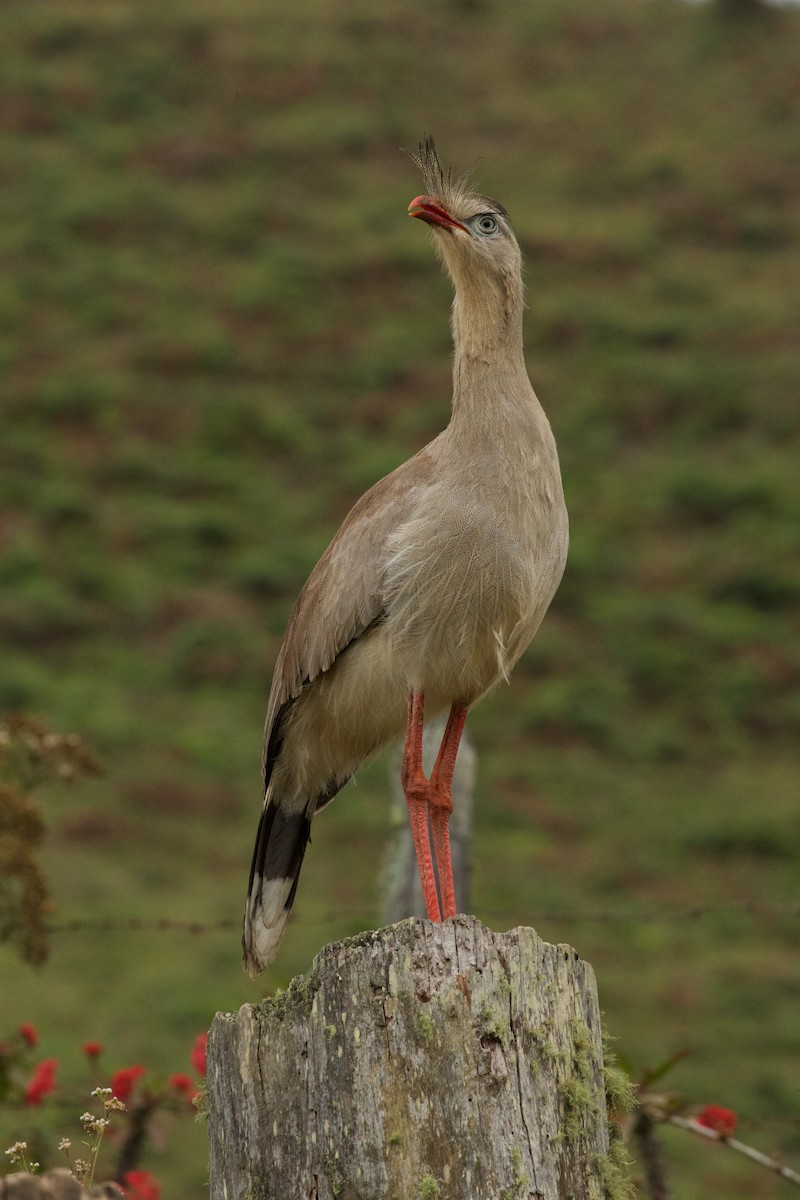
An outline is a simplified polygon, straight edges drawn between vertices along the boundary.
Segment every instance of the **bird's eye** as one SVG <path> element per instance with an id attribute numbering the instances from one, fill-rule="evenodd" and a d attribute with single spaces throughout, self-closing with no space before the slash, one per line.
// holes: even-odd
<path id="1" fill-rule="evenodd" d="M 475 219 L 474 224 L 475 229 L 480 233 L 484 235 L 491 235 L 499 232 L 499 226 L 494 216 L 490 214 L 486 213 L 478 215 Z"/>

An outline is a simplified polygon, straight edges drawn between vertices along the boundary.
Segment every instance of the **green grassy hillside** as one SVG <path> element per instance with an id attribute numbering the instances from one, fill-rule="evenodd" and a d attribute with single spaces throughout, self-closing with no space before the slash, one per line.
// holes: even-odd
<path id="1" fill-rule="evenodd" d="M 622 0 L 299 3 L 15 0 L 0 7 L 0 258 L 0 711 L 28 710 L 89 740 L 105 764 L 105 778 L 46 794 L 46 857 L 59 919 L 239 920 L 259 804 L 260 735 L 274 654 L 296 591 L 355 497 L 447 422 L 449 390 L 448 290 L 423 229 L 404 215 L 419 179 L 400 149 L 433 132 L 444 159 L 476 167 L 483 187 L 508 206 L 527 259 L 529 371 L 557 434 L 572 525 L 570 566 L 550 615 L 511 683 L 469 718 L 480 759 L 473 910 L 492 925 L 534 924 L 548 940 L 569 941 L 595 966 L 607 1025 L 630 1061 L 652 1065 L 687 1044 L 693 1051 L 664 1084 L 739 1110 L 743 1138 L 799 1161 L 797 895 L 800 831 L 796 761 L 800 731 L 800 437 L 797 408 L 800 271 L 800 12 L 724 22 L 714 7 Z M 116 1065 L 145 1060 L 163 1071 L 186 1070 L 188 1046 L 213 1017 L 288 981 L 325 942 L 380 922 L 378 860 L 388 832 L 387 765 L 378 761 L 317 822 L 290 931 L 264 986 L 241 974 L 237 933 L 71 932 L 54 937 L 51 962 L 36 972 L 2 949 L 1 1031 L 28 1019 L 77 1078 L 82 1040 L 102 1039 Z M 673 1187 L 685 1199 L 780 1196 L 785 1184 L 724 1152 L 668 1131 Z M 197 1128 L 147 1152 L 170 1197 L 204 1195 L 204 1131 Z"/>

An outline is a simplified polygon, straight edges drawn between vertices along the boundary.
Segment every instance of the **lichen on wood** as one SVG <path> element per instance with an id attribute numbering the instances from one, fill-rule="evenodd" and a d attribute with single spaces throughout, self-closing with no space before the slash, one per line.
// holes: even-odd
<path id="1" fill-rule="evenodd" d="M 208 1047 L 209 1122 L 212 1200 L 285 1200 L 286 1196 L 332 1200 L 404 1200 L 425 1194 L 448 1200 L 507 1197 L 514 1200 L 619 1200 L 620 1172 L 611 1172 L 599 1011 L 593 973 L 570 947 L 547 945 L 529 928 L 496 935 L 472 918 L 460 917 L 440 925 L 415 919 L 324 948 L 308 979 L 296 980 L 279 997 L 215 1018 Z"/>

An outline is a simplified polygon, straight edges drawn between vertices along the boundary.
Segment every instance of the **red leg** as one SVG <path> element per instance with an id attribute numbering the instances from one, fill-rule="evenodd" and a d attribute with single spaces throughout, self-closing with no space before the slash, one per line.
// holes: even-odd
<path id="1" fill-rule="evenodd" d="M 457 913 L 449 835 L 449 820 L 452 809 L 451 788 L 457 753 L 467 714 L 467 707 L 454 705 L 451 709 L 430 782 L 430 816 L 441 897 L 442 916 L 445 920 Z"/>
<path id="2" fill-rule="evenodd" d="M 428 808 L 431 789 L 422 768 L 422 743 L 424 708 L 424 695 L 421 691 L 410 694 L 408 705 L 407 728 L 401 770 L 401 782 L 408 807 L 413 838 L 428 918 L 438 923 L 442 921 L 436 888 L 428 827 Z"/>

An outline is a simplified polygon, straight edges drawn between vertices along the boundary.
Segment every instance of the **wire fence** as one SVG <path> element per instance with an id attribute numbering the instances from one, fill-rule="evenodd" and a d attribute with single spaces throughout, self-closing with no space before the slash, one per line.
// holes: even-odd
<path id="1" fill-rule="evenodd" d="M 755 902 L 742 901 L 734 903 L 697 905 L 673 909 L 655 908 L 644 910 L 613 909 L 573 910 L 550 908 L 536 909 L 536 920 L 568 924 L 593 923 L 619 923 L 637 925 L 664 923 L 693 923 L 720 916 L 738 916 L 750 918 L 771 918 L 800 917 L 800 903 L 763 905 Z M 47 933 L 52 935 L 68 933 L 115 931 L 177 933 L 195 935 L 235 931 L 241 928 L 241 918 L 227 918 L 209 922 L 179 920 L 168 918 L 147 919 L 137 918 L 90 918 L 48 923 Z M 309 927 L 320 927 L 341 922 L 342 912 L 332 912 L 315 916 L 297 916 L 297 923 Z M 507 920 L 508 910 L 480 908 L 480 916 Z"/>

